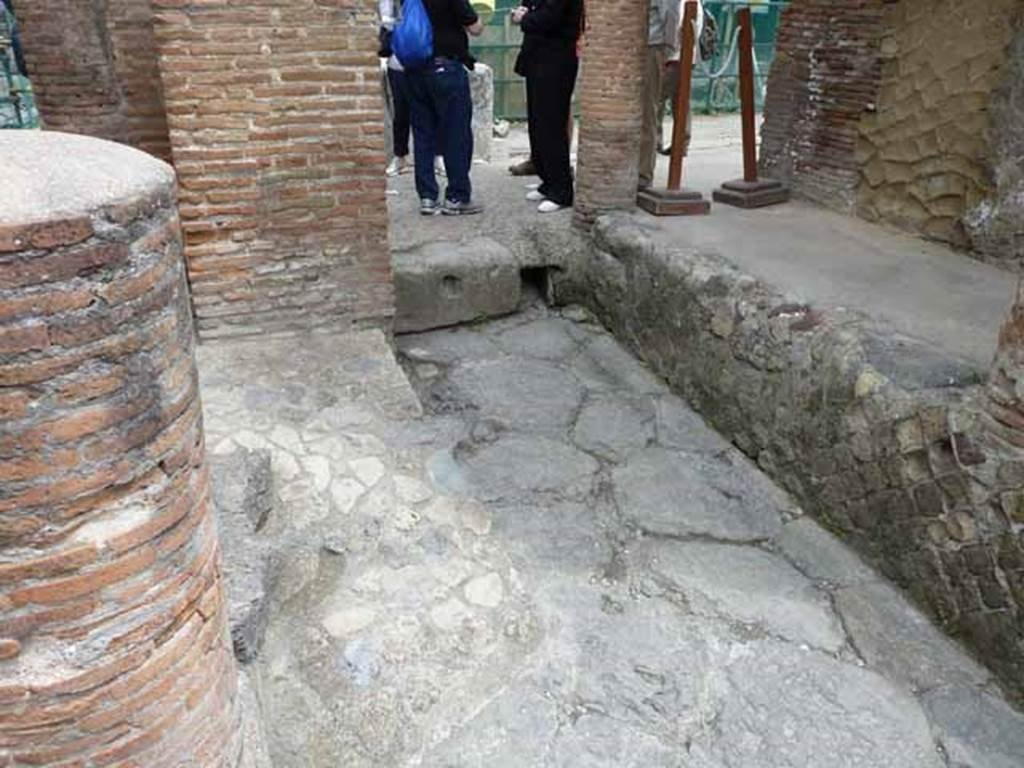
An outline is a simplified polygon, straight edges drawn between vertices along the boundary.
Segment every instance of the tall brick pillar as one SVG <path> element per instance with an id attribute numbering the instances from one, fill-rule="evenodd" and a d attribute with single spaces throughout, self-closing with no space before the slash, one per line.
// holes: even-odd
<path id="1" fill-rule="evenodd" d="M 79 133 L 129 144 L 166 160 L 170 160 L 170 148 L 152 30 L 152 16 L 148 0 L 16 0 L 14 4 L 22 34 L 26 57 L 42 118 L 48 128 Z"/>
<path id="2" fill-rule="evenodd" d="M 220 767 L 237 765 L 236 674 L 227 628 L 216 530 L 209 503 L 190 315 L 171 168 L 134 149 L 68 133 L 0 131 L 0 332 L 0 766 L 71 766 Z"/>
<path id="3" fill-rule="evenodd" d="M 635 207 L 637 187 L 642 108 L 642 93 L 648 25 L 648 0 L 600 0 L 587 4 L 587 25 L 579 94 L 580 118 L 576 207 L 577 222 L 589 223 L 601 212 Z"/>
<path id="4" fill-rule="evenodd" d="M 175 163 L 179 174 L 187 258 L 200 336 L 246 335 L 323 327 L 345 328 L 356 322 L 387 323 L 393 312 L 384 171 L 384 120 L 377 49 L 377 5 L 370 0 L 152 0 Z"/>

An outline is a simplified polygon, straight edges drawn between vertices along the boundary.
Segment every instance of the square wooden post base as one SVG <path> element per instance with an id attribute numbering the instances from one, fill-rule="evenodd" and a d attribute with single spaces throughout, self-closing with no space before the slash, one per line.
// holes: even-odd
<path id="1" fill-rule="evenodd" d="M 707 215 L 710 211 L 710 202 L 704 199 L 699 191 L 684 189 L 678 190 L 656 189 L 648 189 L 638 192 L 637 203 L 641 208 L 655 216 Z"/>
<path id="2" fill-rule="evenodd" d="M 748 182 L 741 179 L 723 183 L 712 195 L 714 201 L 720 203 L 748 209 L 761 207 L 785 202 L 790 199 L 790 189 L 781 182 L 769 179 L 764 179 L 753 182 Z"/>

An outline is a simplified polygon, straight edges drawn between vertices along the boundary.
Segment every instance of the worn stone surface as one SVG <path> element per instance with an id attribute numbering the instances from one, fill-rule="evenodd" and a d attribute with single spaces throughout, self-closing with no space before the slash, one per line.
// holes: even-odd
<path id="1" fill-rule="evenodd" d="M 801 518 L 787 522 L 775 542 L 778 548 L 800 571 L 813 580 L 842 587 L 874 582 L 882 577 L 838 539 L 810 518 Z"/>
<path id="2" fill-rule="evenodd" d="M 380 334 L 204 347 L 201 361 L 210 439 L 219 455 L 261 447 L 273 454 L 274 507 L 260 533 L 282 548 L 265 643 L 251 666 L 276 766 L 462 766 L 643 767 L 746 768 L 752 764 L 804 768 L 939 768 L 943 766 L 926 713 L 907 684 L 899 653 L 886 666 L 858 656 L 832 608 L 836 586 L 793 565 L 795 545 L 781 525 L 795 511 L 791 502 L 650 375 L 576 309 L 561 314 L 535 309 L 493 324 L 398 338 L 406 370 L 428 411 L 424 416 Z M 645 535 L 635 522 L 642 512 L 619 488 L 635 463 L 653 463 L 665 472 L 648 473 L 642 498 L 677 499 L 659 512 L 666 525 L 679 526 L 675 537 Z M 615 414 L 643 413 L 643 446 L 632 429 L 600 431 L 586 409 L 595 403 Z M 713 509 L 738 539 L 727 543 L 711 540 Z M 537 418 L 569 389 L 568 416 Z"/>
<path id="3" fill-rule="evenodd" d="M 1024 752 L 1024 715 L 1007 706 L 1001 699 L 977 688 L 953 685 L 941 687 L 924 695 L 923 702 L 937 739 L 944 749 L 952 766 L 970 768 L 1014 768 L 1020 765 L 1021 756 Z"/>
<path id="4" fill-rule="evenodd" d="M 395 253 L 392 260 L 395 277 L 396 309 L 394 328 L 396 332 L 424 331 L 507 314 L 515 310 L 520 301 L 521 281 L 518 267 L 510 251 L 499 243 L 487 238 L 478 238 L 460 244 L 442 243 L 429 244 L 413 250 Z"/>
<path id="5" fill-rule="evenodd" d="M 1023 449 L 1016 444 L 1013 385 L 1018 367 L 1011 354 L 994 366 L 995 389 L 983 390 L 985 375 L 977 354 L 962 358 L 938 336 L 923 342 L 844 302 L 808 304 L 743 271 L 711 249 L 680 247 L 667 226 L 652 227 L 640 217 L 617 215 L 599 220 L 590 237 L 557 241 L 558 250 L 575 254 L 554 288 L 561 302 L 582 301 L 729 440 L 792 495 L 807 512 L 850 545 L 989 665 L 1014 696 L 1024 696 L 1024 657 L 1020 606 L 1024 588 Z M 691 500 L 676 493 L 646 506 L 661 516 Z M 637 477 L 634 493 L 654 499 L 660 490 Z M 693 464 L 705 471 L 716 467 L 706 452 Z M 683 518 L 674 518 L 662 531 L 680 533 Z M 734 518 L 731 514 L 710 517 L 709 524 L 722 525 Z M 540 232 L 534 242 L 543 250 L 553 238 Z M 587 373 L 580 378 L 595 385 L 605 379 Z M 852 306 L 872 306 L 850 295 Z M 643 465 L 629 465 L 627 476 Z M 852 575 L 844 566 L 837 576 Z"/>
<path id="6" fill-rule="evenodd" d="M 911 610 L 906 599 L 888 584 L 877 583 L 848 587 L 837 591 L 835 604 L 853 643 L 866 660 L 895 678 L 904 680 L 916 690 L 932 689 L 944 683 L 983 685 L 991 677 L 986 669 L 971 660 L 923 616 Z"/>

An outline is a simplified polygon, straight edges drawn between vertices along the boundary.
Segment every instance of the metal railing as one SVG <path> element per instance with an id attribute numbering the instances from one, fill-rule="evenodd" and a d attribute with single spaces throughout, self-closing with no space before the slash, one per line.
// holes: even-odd
<path id="1" fill-rule="evenodd" d="M 718 51 L 710 61 L 700 62 L 694 71 L 692 107 L 696 112 L 708 114 L 738 110 L 738 63 L 735 43 L 737 29 L 734 12 L 740 7 L 750 6 L 753 17 L 757 107 L 762 107 L 764 86 L 774 54 L 775 40 L 781 10 L 788 4 L 788 0 L 705 0 L 703 7 L 716 18 L 719 35 Z M 521 41 L 521 32 L 509 19 L 510 10 L 520 4 L 518 0 L 497 0 L 495 12 L 482 35 L 474 40 L 472 46 L 474 55 L 493 69 L 495 86 L 495 117 L 520 121 L 526 117 L 525 90 L 522 79 L 514 74 L 513 69 Z"/>
<path id="2" fill-rule="evenodd" d="M 15 59 L 14 48 L 15 22 L 13 17 L 4 4 L 0 3 L 0 129 L 35 128 L 39 126 L 39 118 L 29 80 L 22 73 Z"/>

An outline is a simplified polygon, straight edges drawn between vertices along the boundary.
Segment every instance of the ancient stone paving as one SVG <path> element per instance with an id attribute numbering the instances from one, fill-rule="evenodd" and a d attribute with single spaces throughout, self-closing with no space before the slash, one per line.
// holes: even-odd
<path id="1" fill-rule="evenodd" d="M 378 332 L 205 346 L 199 354 L 208 434 L 227 555 L 237 653 L 248 658 L 276 766 L 563 768 L 1007 768 L 1024 764 L 1024 719 L 1004 703 L 987 673 L 911 609 L 901 596 L 801 511 L 739 453 L 580 311 L 533 309 L 495 323 L 399 338 L 398 342 L 416 397 Z"/>

